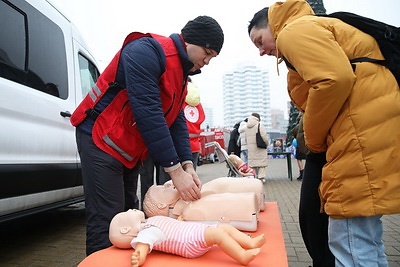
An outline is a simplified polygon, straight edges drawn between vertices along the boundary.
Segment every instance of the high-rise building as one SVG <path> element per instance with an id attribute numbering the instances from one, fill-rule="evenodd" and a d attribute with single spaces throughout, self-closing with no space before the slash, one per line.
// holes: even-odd
<path id="1" fill-rule="evenodd" d="M 255 66 L 245 65 L 236 68 L 234 71 L 224 74 L 223 81 L 223 94 L 224 116 L 224 125 L 231 128 L 235 123 L 243 120 L 255 112 L 260 114 L 261 122 L 268 130 L 271 129 L 271 105 L 269 81 L 269 74 L 267 70 L 263 70 Z"/>
<path id="2" fill-rule="evenodd" d="M 287 127 L 287 122 L 285 125 L 284 112 L 283 110 L 275 109 L 271 109 L 271 128 L 276 130 L 283 131 L 283 133 L 287 129 L 282 127 Z"/>
<path id="3" fill-rule="evenodd" d="M 214 120 L 214 113 L 213 108 L 207 106 L 203 106 L 204 111 L 205 115 L 205 119 L 203 123 L 201 124 L 201 128 L 203 129 L 207 129 L 207 125 L 210 129 L 211 128 L 215 127 Z"/>

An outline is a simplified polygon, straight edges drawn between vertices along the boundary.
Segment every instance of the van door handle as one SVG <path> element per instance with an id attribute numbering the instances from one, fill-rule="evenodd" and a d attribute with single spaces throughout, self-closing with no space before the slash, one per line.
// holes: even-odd
<path id="1" fill-rule="evenodd" d="M 68 111 L 61 111 L 60 114 L 62 117 L 71 117 L 71 113 Z"/>

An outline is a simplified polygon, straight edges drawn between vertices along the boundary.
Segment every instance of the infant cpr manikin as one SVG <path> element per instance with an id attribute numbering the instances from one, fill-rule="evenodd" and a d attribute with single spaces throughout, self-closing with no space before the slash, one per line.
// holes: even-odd
<path id="1" fill-rule="evenodd" d="M 251 168 L 239 157 L 237 155 L 231 154 L 228 158 L 230 162 L 234 163 L 233 164 L 237 169 L 240 174 L 245 177 L 252 177 L 256 178 L 257 176 L 256 172 Z"/>
<path id="2" fill-rule="evenodd" d="M 258 212 L 265 209 L 264 202 L 264 193 L 262 181 L 256 179 L 220 177 L 204 184 L 202 188 L 202 198 L 196 201 L 188 202 L 181 200 L 177 191 L 174 187 L 171 181 L 163 185 L 154 185 L 150 187 L 144 199 L 143 208 L 146 216 L 150 217 L 159 215 L 182 219 L 185 221 L 195 221 L 209 224 L 222 223 L 228 223 L 243 231 L 257 231 Z"/>

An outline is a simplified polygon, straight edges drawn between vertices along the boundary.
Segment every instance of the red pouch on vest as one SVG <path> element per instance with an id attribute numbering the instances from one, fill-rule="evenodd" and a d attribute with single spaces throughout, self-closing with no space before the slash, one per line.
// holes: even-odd
<path id="1" fill-rule="evenodd" d="M 147 149 L 134 119 L 128 98 L 127 90 L 124 89 L 119 92 L 115 98 L 97 118 L 93 127 L 93 140 L 96 145 L 105 152 L 111 155 L 123 163 L 126 167 L 131 168 L 135 166 L 139 159 L 144 159 L 147 155 Z"/>

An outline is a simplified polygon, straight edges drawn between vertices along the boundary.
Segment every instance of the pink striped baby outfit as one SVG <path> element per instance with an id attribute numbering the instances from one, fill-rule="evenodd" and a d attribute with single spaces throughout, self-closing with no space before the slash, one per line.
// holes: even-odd
<path id="1" fill-rule="evenodd" d="M 216 225 L 208 225 L 200 223 L 185 222 L 163 216 L 155 216 L 147 219 L 146 228 L 149 225 L 155 226 L 162 230 L 166 236 L 166 240 L 159 244 L 154 246 L 154 249 L 168 253 L 179 255 L 188 258 L 194 258 L 202 255 L 209 251 L 210 247 L 205 243 L 204 232 L 207 227 L 216 227 Z"/>

